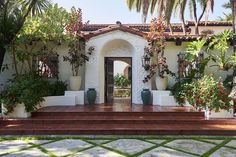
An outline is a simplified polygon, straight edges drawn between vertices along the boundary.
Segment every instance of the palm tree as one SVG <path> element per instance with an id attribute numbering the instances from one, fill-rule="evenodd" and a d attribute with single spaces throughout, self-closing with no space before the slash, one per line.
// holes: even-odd
<path id="1" fill-rule="evenodd" d="M 38 13 L 42 13 L 44 9 L 48 8 L 48 6 L 52 3 L 48 0 L 1 0 L 0 3 L 0 71 L 1 71 L 4 58 L 6 51 L 6 47 L 12 43 L 19 32 L 23 26 L 26 20 L 26 19 L 30 14 L 34 16 Z"/>
<path id="2" fill-rule="evenodd" d="M 173 15 L 173 11 L 179 11 L 180 18 L 182 22 L 182 25 L 184 33 L 186 33 L 185 28 L 185 10 L 187 6 L 188 3 L 191 16 L 193 12 L 193 14 L 195 25 L 195 34 L 199 36 L 199 29 L 198 27 L 201 20 L 204 14 L 205 14 L 205 22 L 206 20 L 207 22 L 210 9 L 213 13 L 214 4 L 214 0 L 127 0 L 127 3 L 130 10 L 132 9 L 136 9 L 139 13 L 141 10 L 144 18 L 145 16 L 146 18 L 150 7 L 150 11 L 152 15 L 156 9 L 158 12 L 158 17 L 163 16 L 165 17 L 166 22 L 169 26 L 170 20 Z M 199 17 L 198 18 L 197 11 L 197 7 L 198 3 L 199 3 L 202 9 L 202 11 Z"/>
<path id="3" fill-rule="evenodd" d="M 225 15 L 218 17 L 218 20 L 223 21 L 232 21 L 232 13 L 222 13 Z M 231 2 L 227 2 L 225 3 L 221 6 L 225 9 L 232 9 L 232 7 Z"/>
<path id="4" fill-rule="evenodd" d="M 158 12 L 156 13 L 158 13 L 157 17 L 159 18 L 163 16 L 165 16 L 166 23 L 170 26 L 170 30 L 172 30 L 172 28 L 170 24 L 170 21 L 172 13 L 174 6 L 176 0 L 126 0 L 128 6 L 130 10 L 135 9 L 136 9 L 137 12 L 142 12 L 142 22 L 146 24 L 147 16 L 150 9 L 151 14 L 153 14 L 157 7 Z"/>

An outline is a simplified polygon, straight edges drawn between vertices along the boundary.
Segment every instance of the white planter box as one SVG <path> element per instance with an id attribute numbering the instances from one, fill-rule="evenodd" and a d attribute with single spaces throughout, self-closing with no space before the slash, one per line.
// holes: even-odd
<path id="1" fill-rule="evenodd" d="M 42 108 L 42 107 L 55 106 L 75 106 L 76 102 L 75 104 L 75 96 L 51 96 L 47 97 L 44 97 L 44 101 L 41 103 L 39 107 Z"/>
<path id="2" fill-rule="evenodd" d="M 211 111 L 209 115 L 210 118 L 234 118 L 234 116 L 233 109 L 228 110 L 230 111 L 224 110 L 220 110 L 219 112 Z"/>
<path id="3" fill-rule="evenodd" d="M 7 115 L 5 115 L 6 117 L 13 118 L 27 118 L 31 116 L 31 113 L 25 111 L 25 107 L 24 104 L 17 104 L 13 111 L 14 112 L 12 112 Z M 3 108 L 4 110 L 4 107 Z"/>
<path id="4" fill-rule="evenodd" d="M 74 96 L 75 98 L 75 104 L 80 105 L 84 105 L 84 98 L 85 100 L 84 95 L 84 91 L 65 91 L 65 96 Z"/>
<path id="5" fill-rule="evenodd" d="M 175 100 L 173 96 L 170 96 L 170 91 L 162 91 L 154 90 L 152 91 L 153 101 L 153 105 L 168 106 L 179 106 L 179 105 Z"/>

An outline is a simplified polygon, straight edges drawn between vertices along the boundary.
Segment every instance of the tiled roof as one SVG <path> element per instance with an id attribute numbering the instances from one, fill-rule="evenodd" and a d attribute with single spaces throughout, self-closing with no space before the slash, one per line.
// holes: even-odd
<path id="1" fill-rule="evenodd" d="M 83 31 L 96 31 L 100 29 L 105 28 L 116 24 L 90 24 L 88 25 L 85 27 L 84 27 Z M 150 24 L 122 24 L 122 26 L 124 26 L 129 27 L 134 29 L 138 29 L 140 31 L 147 32 L 151 31 L 149 30 L 150 28 Z M 183 32 L 182 27 L 180 24 L 173 24 L 172 27 L 173 27 L 173 31 L 176 32 Z M 166 28 L 166 32 L 170 32 L 169 28 Z M 191 31 L 190 30 L 187 26 L 187 31 Z"/>
<path id="2" fill-rule="evenodd" d="M 192 41 L 200 39 L 204 38 L 202 37 L 210 39 L 212 37 L 208 36 L 209 37 L 203 36 L 189 35 L 185 36 L 187 35 L 169 35 L 164 38 L 168 41 L 179 41 L 177 40 L 184 41 Z"/>
<path id="3" fill-rule="evenodd" d="M 205 21 L 201 21 L 199 24 L 199 26 L 232 26 L 232 22 L 222 21 L 208 21 L 206 24 Z M 194 26 L 195 25 L 194 21 L 188 21 L 186 22 L 187 26 Z"/>
<path id="4" fill-rule="evenodd" d="M 146 33 L 141 31 L 137 29 L 131 28 L 126 26 L 120 25 L 113 25 L 99 29 L 95 31 L 93 31 L 83 35 L 83 36 L 85 39 L 86 40 L 90 39 L 90 38 L 103 34 L 114 31 L 119 30 L 124 32 L 128 32 L 132 34 L 139 35 L 137 36 L 145 37 L 146 35 Z"/>
<path id="5" fill-rule="evenodd" d="M 91 24 L 86 26 L 83 30 L 83 36 L 85 40 L 88 40 L 93 37 L 110 32 L 118 30 L 125 32 L 129 32 L 129 33 L 137 35 L 146 38 L 149 30 L 149 24 L 125 24 L 117 23 L 119 24 L 114 24 L 110 25 L 106 24 Z M 191 41 L 199 39 L 206 36 L 186 35 L 177 34 L 173 35 L 166 33 L 166 40 L 169 41 L 179 41 L 177 40 L 186 41 Z M 228 26 L 233 25 L 229 22 L 209 22 L 208 21 L 207 26 Z M 176 30 L 181 28 L 181 26 L 177 24 L 174 24 L 173 27 Z M 190 21 L 188 21 L 187 24 L 189 26 L 194 25 L 194 22 Z M 200 25 L 205 26 L 205 22 L 201 22 Z"/>

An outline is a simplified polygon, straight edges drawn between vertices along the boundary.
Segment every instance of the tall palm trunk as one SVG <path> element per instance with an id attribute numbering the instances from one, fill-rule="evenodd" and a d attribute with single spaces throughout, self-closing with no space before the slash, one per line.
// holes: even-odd
<path id="1" fill-rule="evenodd" d="M 182 28 L 183 30 L 184 35 L 186 35 L 186 28 L 185 25 L 186 27 L 184 15 L 181 15 Z"/>
<path id="2" fill-rule="evenodd" d="M 204 5 L 203 8 L 202 12 L 199 17 L 198 19 L 197 14 L 197 5 L 195 0 L 193 0 L 193 4 L 192 2 L 193 6 L 194 17 L 195 23 L 195 35 L 199 35 L 199 24 L 206 10 L 207 4 Z"/>

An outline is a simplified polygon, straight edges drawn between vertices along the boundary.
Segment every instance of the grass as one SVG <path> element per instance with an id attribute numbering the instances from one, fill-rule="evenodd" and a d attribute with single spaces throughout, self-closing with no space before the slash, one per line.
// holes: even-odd
<path id="1" fill-rule="evenodd" d="M 163 147 L 178 151 L 187 154 L 195 156 L 207 157 L 209 156 L 218 150 L 223 147 L 225 147 L 236 150 L 236 148 L 227 146 L 225 145 L 232 140 L 236 140 L 236 138 L 234 137 L 220 137 L 198 136 L 146 136 L 122 136 L 124 137 L 119 136 L 90 137 L 69 137 L 71 136 L 65 137 L 60 136 L 56 137 L 38 136 L 33 136 L 31 137 L 0 137 L 0 145 L 1 147 L 1 142 L 7 140 L 23 140 L 27 142 L 27 143 L 31 145 L 29 147 L 18 150 L 14 150 L 14 151 L 3 154 L 1 155 L 6 155 L 33 148 L 36 148 L 52 157 L 55 157 L 56 155 L 46 149 L 42 147 L 42 145 L 58 141 L 65 139 L 76 139 L 84 141 L 90 144 L 91 144 L 91 146 L 74 152 L 71 154 L 66 155 L 65 157 L 96 147 L 100 147 L 111 151 L 119 154 L 126 157 L 137 157 L 140 155 L 150 151 L 159 147 Z M 139 140 L 153 144 L 153 146 L 135 154 L 131 155 L 112 148 L 107 147 L 105 144 L 119 139 L 135 139 Z M 175 140 L 194 140 L 211 144 L 212 144 L 216 145 L 211 149 L 206 152 L 202 155 L 195 154 L 181 149 L 171 147 L 166 145 L 168 143 L 173 141 Z M 48 142 L 41 144 L 35 144 L 29 141 L 32 140 L 48 140 Z M 155 140 L 153 139 L 160 140 L 165 140 L 165 141 L 159 144 L 149 141 L 150 140 Z M 99 144 L 92 140 L 109 140 L 109 141 Z M 206 140 L 222 140 L 222 142 L 218 144 L 214 142 L 208 141 Z"/>

